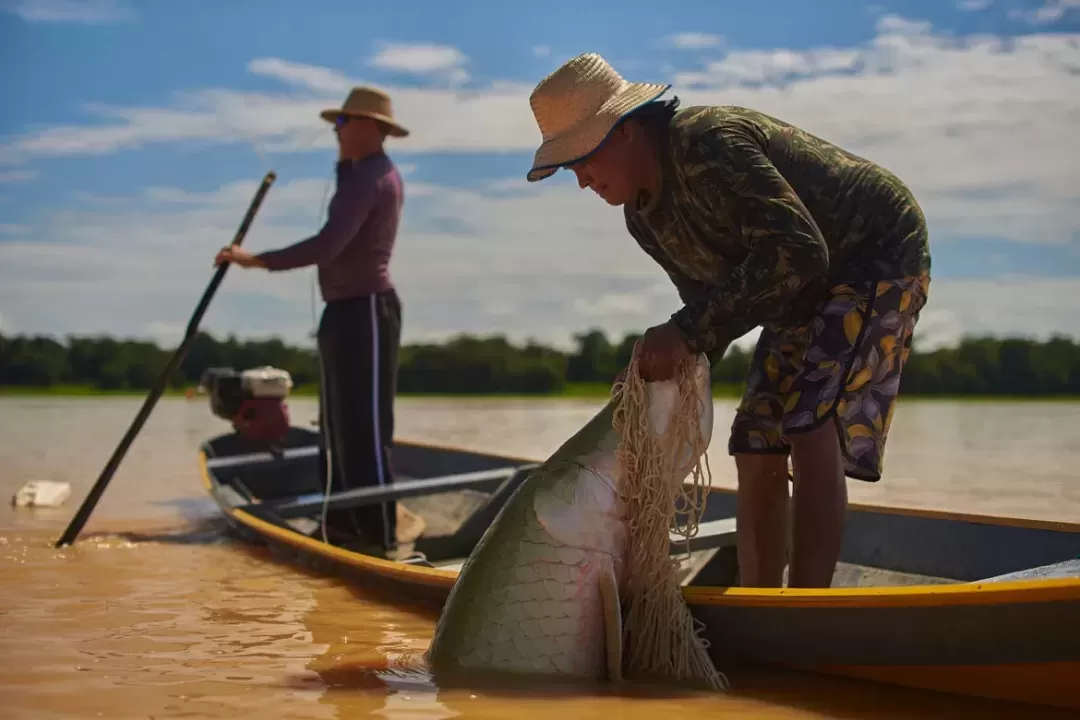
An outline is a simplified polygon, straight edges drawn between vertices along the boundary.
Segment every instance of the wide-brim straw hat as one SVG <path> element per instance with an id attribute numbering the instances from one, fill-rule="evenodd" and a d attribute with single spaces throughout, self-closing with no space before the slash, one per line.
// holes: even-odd
<path id="1" fill-rule="evenodd" d="M 627 82 L 600 54 L 586 53 L 573 58 L 541 81 L 530 96 L 530 104 L 543 139 L 535 154 L 533 166 L 527 175 L 528 181 L 533 182 L 549 177 L 561 167 L 581 159 L 597 148 L 625 115 L 656 99 L 670 88 L 670 84 Z"/>
<path id="2" fill-rule="evenodd" d="M 320 117 L 328 122 L 333 123 L 341 116 L 372 118 L 384 124 L 389 135 L 397 137 L 406 137 L 410 132 L 394 119 L 390 97 L 384 91 L 371 87 L 362 86 L 353 88 L 344 102 L 341 108 L 327 109 L 320 112 Z"/>

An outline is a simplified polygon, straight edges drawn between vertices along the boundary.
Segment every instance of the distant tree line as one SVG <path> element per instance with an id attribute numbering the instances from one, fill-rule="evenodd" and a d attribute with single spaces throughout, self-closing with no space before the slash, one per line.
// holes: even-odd
<path id="1" fill-rule="evenodd" d="M 602 331 L 594 330 L 575 336 L 575 349 L 569 353 L 534 343 L 516 345 L 499 336 L 485 337 L 461 336 L 442 343 L 411 344 L 401 348 L 398 387 L 400 393 L 461 394 L 547 394 L 561 392 L 569 385 L 610 382 L 629 360 L 632 348 L 639 335 L 632 334 L 612 343 Z M 962 340 L 956 347 L 913 353 L 901 379 L 902 391 L 914 394 L 961 395 L 1053 395 L 1080 394 L 1080 343 L 1060 336 L 1044 342 L 1018 338 L 973 337 Z M 0 386 L 38 387 L 79 386 L 108 390 L 148 390 L 167 363 L 173 351 L 150 342 L 99 337 L 69 337 L 63 342 L 44 336 L 0 336 Z M 172 388 L 193 386 L 208 367 L 248 368 L 267 364 L 290 371 L 297 389 L 318 384 L 318 359 L 312 349 L 292 347 L 277 339 L 241 341 L 231 337 L 221 340 L 200 332 L 182 364 L 168 380 Z M 750 353 L 733 346 L 712 369 L 716 384 L 742 384 L 749 369 Z"/>

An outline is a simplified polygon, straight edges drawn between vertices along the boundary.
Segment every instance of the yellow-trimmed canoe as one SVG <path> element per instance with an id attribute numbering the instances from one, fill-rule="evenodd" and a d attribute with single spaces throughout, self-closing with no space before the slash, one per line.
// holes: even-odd
<path id="1" fill-rule="evenodd" d="M 831 589 L 759 589 L 738 587 L 735 554 L 735 495 L 730 489 L 711 489 L 701 530 L 684 565 L 684 594 L 695 616 L 703 622 L 713 657 L 719 668 L 778 666 L 974 696 L 1080 709 L 1080 523 L 1061 523 L 850 504 L 841 559 Z M 396 442 L 393 454 L 395 485 L 324 496 L 325 472 L 317 432 L 293 426 L 279 449 L 271 453 L 233 433 L 210 439 L 200 448 L 199 465 L 205 487 L 237 532 L 250 541 L 266 544 L 284 557 L 412 601 L 444 602 L 466 556 L 536 461 L 416 443 Z M 416 557 L 402 561 L 382 559 L 325 543 L 313 531 L 327 501 L 332 510 L 386 500 L 388 491 L 424 516 L 425 509 L 465 508 L 453 526 L 434 521 L 415 542 Z"/>

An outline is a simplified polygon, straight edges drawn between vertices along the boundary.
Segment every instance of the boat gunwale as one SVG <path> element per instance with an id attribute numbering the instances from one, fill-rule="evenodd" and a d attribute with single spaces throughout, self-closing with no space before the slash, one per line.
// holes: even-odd
<path id="1" fill-rule="evenodd" d="M 918 585 L 841 588 L 747 588 L 736 586 L 690 586 L 681 589 L 690 606 L 742 606 L 779 607 L 792 609 L 873 607 L 890 608 L 1048 602 L 1080 600 L 1080 578 L 1055 578 L 1051 579 L 986 581 Z M 424 567 L 375 557 L 333 546 L 219 501 L 219 506 L 235 520 L 261 535 L 344 565 L 410 585 L 449 591 L 459 575 L 458 571 Z M 1003 525 L 1080 534 L 1080 524 L 975 515 L 850 503 L 849 507 L 865 511 L 996 525 Z M 402 444 L 457 453 L 472 453 L 495 459 L 526 463 L 535 461 L 492 455 L 484 452 L 427 443 L 397 441 Z M 216 480 L 207 465 L 208 456 L 204 442 L 198 456 L 202 484 L 213 497 Z M 710 492 L 736 492 L 727 488 L 709 488 Z"/>
<path id="2" fill-rule="evenodd" d="M 1015 527 L 1027 529 L 1080 534 L 1080 522 L 1073 522 L 981 513 L 974 513 L 926 508 L 904 505 L 883 505 L 849 500 L 848 509 L 898 516 L 910 516 L 928 519 L 936 519 L 986 525 Z M 508 466 L 539 464 L 540 460 L 439 443 L 395 438 L 395 444 L 455 454 L 469 454 L 506 462 Z M 707 486 L 708 492 L 736 495 L 737 489 L 725 486 Z M 204 452 L 205 442 L 199 452 Z M 307 432 L 313 432 L 305 428 L 299 428 Z"/>

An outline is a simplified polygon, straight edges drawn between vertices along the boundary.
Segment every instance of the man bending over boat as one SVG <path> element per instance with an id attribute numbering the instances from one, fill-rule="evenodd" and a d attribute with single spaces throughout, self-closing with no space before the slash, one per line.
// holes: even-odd
<path id="1" fill-rule="evenodd" d="M 679 99 L 656 101 L 670 86 L 626 81 L 596 53 L 576 57 L 539 83 L 529 100 L 543 137 L 527 180 L 540 181 L 565 166 L 575 173 L 580 188 L 589 188 L 611 205 L 623 207 L 627 231 L 672 279 L 684 306 L 667 321 L 648 330 L 642 340 L 640 367 L 646 380 L 667 380 L 678 362 L 692 352 L 719 359 L 733 341 L 757 327 L 762 328 L 728 445 L 738 470 L 738 559 L 742 586 L 780 587 L 787 557 L 789 454 L 794 468 L 789 586 L 829 587 L 840 552 L 847 504 L 846 477 L 875 483 L 881 478 L 884 448 L 913 331 L 927 297 L 931 266 L 925 217 L 911 193 L 892 173 L 783 121 L 749 109 L 727 106 L 677 108 Z"/>
<path id="2" fill-rule="evenodd" d="M 217 254 L 216 264 L 226 262 L 278 272 L 317 264 L 321 295 L 326 303 L 318 330 L 318 346 L 322 367 L 323 430 L 328 442 L 333 492 L 392 483 L 389 456 L 394 430 L 393 408 L 401 327 L 401 305 L 388 271 L 403 203 L 403 181 L 383 147 L 385 136 L 406 137 L 409 132 L 394 120 L 389 97 L 374 88 L 354 87 L 341 109 L 323 110 L 320 116 L 334 126 L 339 147 L 336 188 L 324 226 L 316 235 L 279 250 L 252 254 L 238 247 L 226 247 Z M 327 512 L 327 540 L 359 551 L 383 555 L 395 549 L 396 506 L 395 502 Z"/>

